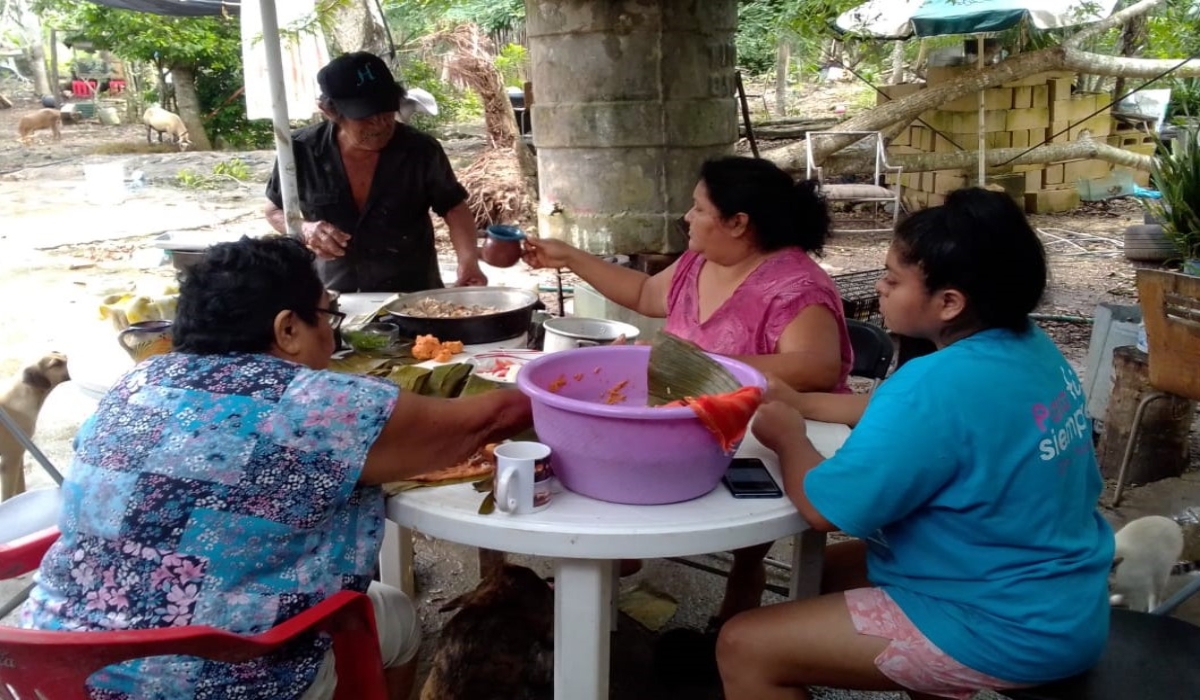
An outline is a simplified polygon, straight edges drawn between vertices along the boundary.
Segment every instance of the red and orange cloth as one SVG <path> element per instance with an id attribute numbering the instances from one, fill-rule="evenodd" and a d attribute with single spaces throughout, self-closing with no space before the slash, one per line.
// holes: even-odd
<path id="1" fill-rule="evenodd" d="M 698 417 L 713 434 L 726 452 L 730 452 L 745 435 L 746 428 L 763 399 L 763 391 L 757 387 L 743 387 L 732 392 L 696 397 L 690 397 L 664 404 L 667 407 L 691 407 Z"/>

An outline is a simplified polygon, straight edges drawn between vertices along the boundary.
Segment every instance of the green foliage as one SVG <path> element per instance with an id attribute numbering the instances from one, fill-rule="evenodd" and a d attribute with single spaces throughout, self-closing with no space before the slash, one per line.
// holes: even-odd
<path id="1" fill-rule="evenodd" d="M 1160 146 L 1151 165 L 1152 182 L 1162 195 L 1160 200 L 1144 199 L 1145 207 L 1163 224 L 1164 234 L 1174 245 L 1183 259 L 1200 259 L 1200 127 L 1192 126 L 1187 128 L 1181 128 L 1170 149 Z"/>
<path id="2" fill-rule="evenodd" d="M 823 62 L 822 47 L 825 40 L 835 35 L 831 25 L 840 13 L 861 3 L 865 0 L 750 0 L 739 3 L 739 27 L 735 38 L 739 67 L 757 76 L 775 70 L 779 40 L 786 39 L 792 46 L 792 62 L 804 72 L 815 73 Z"/>
<path id="3" fill-rule="evenodd" d="M 524 47 L 518 44 L 508 44 L 500 52 L 493 63 L 501 75 L 505 86 L 522 86 L 527 78 L 528 74 L 528 52 Z"/>
<path id="4" fill-rule="evenodd" d="M 219 71 L 202 68 L 196 72 L 196 88 L 202 111 L 202 119 L 207 135 L 215 142 L 219 139 L 224 146 L 239 150 L 271 149 L 274 143 L 273 128 L 270 120 L 259 120 L 251 121 L 246 118 L 245 101 L 244 95 L 233 96 L 244 83 L 240 62 L 238 68 Z"/>
<path id="5" fill-rule="evenodd" d="M 1179 59 L 1200 54 L 1200 7 L 1192 0 L 1168 0 L 1164 7 L 1154 12 L 1148 17 L 1147 24 L 1148 45 L 1144 55 L 1148 58 L 1174 58 Z"/>
<path id="6" fill-rule="evenodd" d="M 125 59 L 144 62 L 166 69 L 176 67 L 194 70 L 202 120 L 210 140 L 220 139 L 236 148 L 269 148 L 273 138 L 270 124 L 264 121 L 252 123 L 246 119 L 244 98 L 231 96 L 243 85 L 240 26 L 237 17 L 170 17 L 110 8 L 90 3 L 67 0 L 42 0 L 37 9 L 45 13 L 47 24 L 63 28 L 67 39 L 90 41 L 97 49 L 108 50 Z M 142 95 L 158 102 L 157 87 L 152 87 Z"/>
<path id="7" fill-rule="evenodd" d="M 446 21 L 454 24 L 471 22 L 479 26 L 484 32 L 491 33 L 498 31 L 512 29 L 525 19 L 525 0 L 455 0 L 445 14 Z"/>
<path id="8" fill-rule="evenodd" d="M 438 103 L 438 115 L 434 117 L 423 114 L 414 115 L 411 122 L 414 127 L 436 134 L 444 126 L 473 117 L 477 117 L 482 114 L 482 105 L 478 97 L 473 91 L 460 89 L 441 80 L 435 69 L 427 63 L 414 57 L 408 56 L 401 58 L 401 64 L 396 76 L 406 88 L 419 87 L 431 93 Z"/>
<path id="9" fill-rule="evenodd" d="M 110 50 L 123 58 L 147 62 L 166 67 L 177 65 L 218 71 L 241 68 L 239 23 L 236 17 L 170 17 L 111 8 L 86 2 L 73 2 L 69 0 L 43 0 L 36 7 L 44 13 L 47 23 L 64 29 L 66 40 L 88 40 L 98 49 Z"/>
<path id="10" fill-rule="evenodd" d="M 780 33 L 780 7 L 783 3 L 771 0 L 755 0 L 750 2 L 740 3 L 738 8 L 739 24 L 735 39 L 738 67 L 752 75 L 766 74 L 774 69 L 776 62 L 776 54 Z"/>
<path id="11" fill-rule="evenodd" d="M 233 181 L 239 183 L 248 181 L 252 174 L 249 167 L 242 159 L 236 157 L 217 162 L 213 167 L 210 173 L 203 173 L 187 169 L 181 169 L 176 175 L 176 185 L 185 189 L 202 189 L 206 190 L 217 189 L 223 184 Z"/>

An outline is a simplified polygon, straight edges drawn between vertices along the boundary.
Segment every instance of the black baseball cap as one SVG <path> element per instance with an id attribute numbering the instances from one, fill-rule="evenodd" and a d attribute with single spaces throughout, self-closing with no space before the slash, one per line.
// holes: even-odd
<path id="1" fill-rule="evenodd" d="M 317 80 L 322 92 L 341 115 L 351 119 L 362 119 L 386 112 L 396 112 L 405 93 L 404 88 L 394 79 L 388 66 L 380 57 L 368 52 L 355 52 L 340 56 L 318 71 Z"/>

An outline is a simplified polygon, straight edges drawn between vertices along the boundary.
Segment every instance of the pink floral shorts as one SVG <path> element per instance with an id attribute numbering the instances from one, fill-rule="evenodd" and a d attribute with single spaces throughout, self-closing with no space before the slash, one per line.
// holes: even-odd
<path id="1" fill-rule="evenodd" d="M 958 662 L 938 648 L 919 631 L 887 593 L 879 588 L 861 588 L 846 591 L 844 595 L 854 625 L 858 633 L 892 640 L 886 649 L 875 658 L 875 665 L 882 673 L 902 687 L 916 692 L 962 700 L 968 700 L 980 689 L 998 690 L 1028 687 L 1028 684 L 1011 683 L 973 670 Z"/>

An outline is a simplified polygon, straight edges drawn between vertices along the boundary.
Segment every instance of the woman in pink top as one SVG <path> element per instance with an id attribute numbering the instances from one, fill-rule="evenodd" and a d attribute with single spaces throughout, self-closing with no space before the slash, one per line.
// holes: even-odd
<path id="1" fill-rule="evenodd" d="M 839 293 L 830 277 L 808 254 L 820 252 L 829 233 L 829 215 L 812 182 L 794 182 L 790 176 L 768 161 L 743 157 L 726 157 L 705 162 L 693 194 L 693 205 L 684 218 L 689 234 L 688 250 L 673 264 L 654 276 L 619 266 L 554 239 L 528 239 L 525 261 L 533 267 L 566 267 L 611 301 L 649 317 L 666 318 L 666 331 L 690 340 L 710 352 L 732 356 L 781 379 L 797 390 L 843 391 L 853 360 Z"/>
<path id="2" fill-rule="evenodd" d="M 742 157 L 726 157 L 704 163 L 690 209 L 685 216 L 689 235 L 688 250 L 673 264 L 654 276 L 613 264 L 554 239 L 528 239 L 525 261 L 535 268 L 567 267 L 611 301 L 650 317 L 666 318 L 666 330 L 691 341 L 710 352 L 732 356 L 780 379 L 797 390 L 844 392 L 853 359 L 840 297 L 832 280 L 808 254 L 820 252 L 829 234 L 829 214 L 813 183 L 796 181 L 769 161 Z M 762 561 L 771 543 L 737 551 L 722 605 L 712 627 L 740 612 L 759 606 L 766 579 Z"/>

